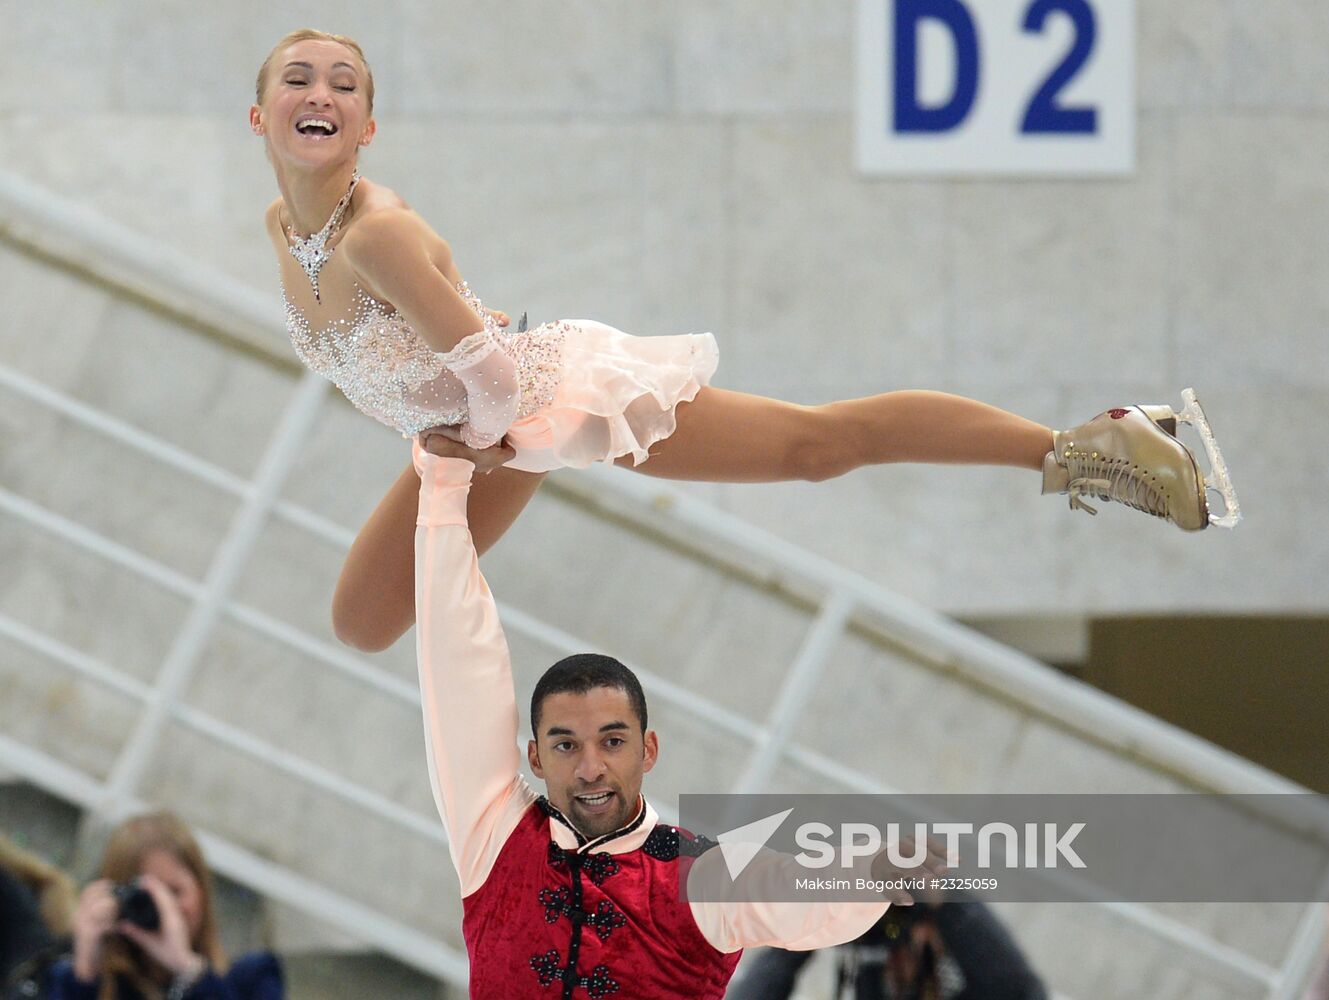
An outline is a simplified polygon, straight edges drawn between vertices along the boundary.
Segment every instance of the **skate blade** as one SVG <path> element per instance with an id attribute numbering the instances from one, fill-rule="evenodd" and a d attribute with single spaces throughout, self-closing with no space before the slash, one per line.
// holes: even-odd
<path id="1" fill-rule="evenodd" d="M 1222 515 L 1209 514 L 1209 524 L 1232 529 L 1241 518 L 1240 506 L 1226 466 L 1210 426 L 1193 388 L 1186 388 L 1181 395 L 1186 407 L 1177 416 L 1178 420 L 1194 427 L 1199 434 L 1209 461 L 1210 469 L 1205 478 L 1207 489 L 1215 492 L 1222 498 L 1225 510 Z"/>

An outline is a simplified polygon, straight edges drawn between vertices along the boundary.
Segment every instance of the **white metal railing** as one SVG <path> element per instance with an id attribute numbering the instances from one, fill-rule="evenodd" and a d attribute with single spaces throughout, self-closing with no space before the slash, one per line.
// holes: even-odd
<path id="1" fill-rule="evenodd" d="M 107 805 L 136 796 L 141 779 L 156 748 L 168 713 L 178 705 L 229 599 L 229 595 L 253 553 L 275 499 L 315 421 L 329 383 L 310 372 L 301 377 L 293 397 L 279 421 L 243 501 L 213 559 L 184 624 L 164 659 L 140 720 L 112 768 L 106 787 Z"/>
<path id="2" fill-rule="evenodd" d="M 808 703 L 823 673 L 830 652 L 847 627 L 854 610 L 854 599 L 842 591 L 835 591 L 822 606 L 782 684 L 746 769 L 736 784 L 734 791 L 740 793 L 757 793 L 765 790 L 785 748 L 792 744 L 790 736 L 802 708 Z"/>
<path id="3" fill-rule="evenodd" d="M 860 613 L 885 624 L 894 639 L 912 648 L 920 663 L 952 673 L 1097 744 L 1207 790 L 1230 792 L 1295 792 L 1299 786 L 1084 686 L 864 579 L 652 480 L 599 468 L 559 483 L 559 489 L 589 505 L 613 510 L 693 547 L 714 542 L 769 567 L 785 588 L 811 595 L 819 610 L 764 725 L 758 726 L 661 678 L 642 671 L 647 690 L 754 744 L 738 788 L 760 791 L 783 756 L 847 787 L 880 790 L 874 779 L 786 740 L 835 643 Z M 305 376 L 252 483 L 19 374 L 0 367 L 0 384 L 242 500 L 241 508 L 203 583 L 194 581 L 6 491 L 0 491 L 0 509 L 189 599 L 192 610 L 154 685 L 143 685 L 9 619 L 0 619 L 0 632 L 147 705 L 140 724 L 104 786 L 76 777 L 54 760 L 39 761 L 3 740 L 0 753 L 14 769 L 59 783 L 70 797 L 109 815 L 121 813 L 134 798 L 137 780 L 168 717 L 424 836 L 441 837 L 441 829 L 387 800 L 179 703 L 179 695 L 210 633 L 224 614 L 395 697 L 417 702 L 415 689 L 292 627 L 231 601 L 229 592 L 267 517 L 278 516 L 335 545 L 348 545 L 350 533 L 319 516 L 276 498 L 282 476 L 323 391 Z M 275 304 L 224 277 L 167 253 L 87 210 L 58 199 L 12 175 L 0 171 L 0 233 L 207 325 L 261 331 L 249 342 L 263 351 L 281 337 Z M 1275 970 L 1143 907 L 1112 906 L 1123 917 L 1284 995 L 1302 976 L 1307 945 L 1324 921 L 1318 907 L 1310 908 L 1282 970 Z M 505 607 L 506 625 L 556 650 L 588 648 L 562 630 Z M 285 902 L 328 919 L 313 899 L 320 893 L 289 873 L 269 872 L 283 887 Z M 350 903 L 361 937 L 379 944 L 389 920 Z M 216 843 L 251 885 L 267 893 L 238 846 Z M 424 969 L 457 971 L 456 955 L 431 952 Z"/>
<path id="4" fill-rule="evenodd" d="M 221 330 L 260 351 L 269 352 L 283 343 L 286 337 L 272 318 L 281 314 L 275 296 L 265 296 L 194 261 L 189 255 L 138 236 L 83 204 L 60 197 L 10 171 L 0 170 L 0 234 L 88 275 L 160 305 L 185 318 Z"/>

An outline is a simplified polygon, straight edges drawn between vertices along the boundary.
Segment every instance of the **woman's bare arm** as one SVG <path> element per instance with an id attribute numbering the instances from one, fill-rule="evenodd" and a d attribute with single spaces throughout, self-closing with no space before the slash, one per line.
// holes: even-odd
<path id="1" fill-rule="evenodd" d="M 365 652 L 379 652 L 389 647 L 414 624 L 414 543 L 420 480 L 409 463 L 363 526 L 349 552 L 338 581 L 331 609 L 335 634 L 342 642 Z M 468 499 L 468 518 L 476 551 L 482 555 L 506 532 L 537 490 L 544 476 L 500 467 L 489 474 L 475 477 Z"/>
<path id="2" fill-rule="evenodd" d="M 431 349 L 442 354 L 450 351 L 462 340 L 483 328 L 480 319 L 454 286 L 459 279 L 447 243 L 435 234 L 419 216 L 406 209 L 383 209 L 369 213 L 348 231 L 340 246 L 357 277 L 376 298 L 391 303 Z"/>

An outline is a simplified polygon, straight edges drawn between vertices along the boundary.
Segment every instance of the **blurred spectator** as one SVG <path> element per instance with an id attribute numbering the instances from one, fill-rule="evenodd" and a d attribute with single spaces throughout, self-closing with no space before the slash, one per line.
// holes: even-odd
<path id="1" fill-rule="evenodd" d="M 50 996 L 54 1000 L 279 1000 L 284 996 L 282 973 L 275 956 L 267 952 L 250 953 L 229 965 L 220 946 L 212 895 L 212 878 L 196 840 L 183 822 L 169 813 L 156 813 L 129 819 L 111 834 L 100 869 L 100 878 L 84 888 L 72 919 L 73 955 L 54 968 Z M 133 889 L 143 890 L 132 898 Z"/>
<path id="2" fill-rule="evenodd" d="M 0 982 L 7 982 L 14 969 L 49 944 L 51 936 L 42 922 L 37 902 L 30 890 L 19 878 L 6 869 L 0 867 Z"/>
<path id="3" fill-rule="evenodd" d="M 1046 990 L 1003 925 L 985 905 L 975 900 L 931 905 L 920 902 L 910 907 L 893 906 L 863 937 L 834 949 L 839 959 L 835 998 L 847 1000 L 1046 1000 Z M 799 971 L 814 953 L 767 949 L 755 957 L 751 967 L 727 995 L 727 1000 L 786 1000 L 793 995 Z"/>
<path id="4" fill-rule="evenodd" d="M 0 983 L 7 983 L 16 971 L 55 946 L 68 931 L 77 893 L 73 881 L 61 871 L 4 836 L 0 834 Z"/>

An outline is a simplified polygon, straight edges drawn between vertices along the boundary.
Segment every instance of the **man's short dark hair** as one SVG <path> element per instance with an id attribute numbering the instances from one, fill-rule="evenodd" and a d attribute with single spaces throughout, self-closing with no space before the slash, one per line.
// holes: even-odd
<path id="1" fill-rule="evenodd" d="M 535 686 L 531 700 L 531 719 L 532 731 L 537 737 L 543 701 L 551 695 L 562 693 L 586 694 L 594 688 L 607 687 L 621 690 L 627 697 L 644 733 L 647 727 L 647 707 L 643 690 L 635 674 L 617 659 L 606 655 L 593 653 L 579 653 L 564 658 L 547 669 Z"/>

